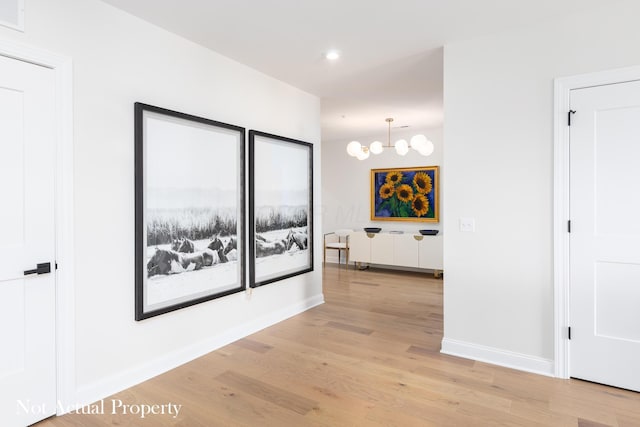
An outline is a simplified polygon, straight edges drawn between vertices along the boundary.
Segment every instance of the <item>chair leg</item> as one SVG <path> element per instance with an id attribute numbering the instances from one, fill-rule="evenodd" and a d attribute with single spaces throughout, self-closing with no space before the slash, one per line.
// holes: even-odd
<path id="1" fill-rule="evenodd" d="M 345 251 L 346 255 L 346 262 L 345 267 L 348 271 L 349 257 L 349 251 L 348 247 Z"/>
<path id="2" fill-rule="evenodd" d="M 323 269 L 326 263 L 326 246 L 324 246 L 323 249 Z"/>

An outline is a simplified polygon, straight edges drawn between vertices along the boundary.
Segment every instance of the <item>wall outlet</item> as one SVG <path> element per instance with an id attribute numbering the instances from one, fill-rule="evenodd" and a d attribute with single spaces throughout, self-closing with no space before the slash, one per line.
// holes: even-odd
<path id="1" fill-rule="evenodd" d="M 475 230 L 475 219 L 473 218 L 460 218 L 459 221 L 459 228 L 461 232 L 474 232 Z"/>

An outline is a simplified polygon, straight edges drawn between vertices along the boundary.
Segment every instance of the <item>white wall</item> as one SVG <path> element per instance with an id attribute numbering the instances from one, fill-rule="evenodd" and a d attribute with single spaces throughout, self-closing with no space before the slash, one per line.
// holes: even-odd
<path id="1" fill-rule="evenodd" d="M 640 3 L 626 5 L 594 11 L 521 31 L 446 45 L 444 54 L 445 154 L 446 169 L 442 182 L 448 198 L 443 218 L 445 223 L 444 348 L 453 342 L 460 351 L 473 355 L 485 345 L 488 358 L 495 361 L 502 356 L 499 352 L 512 352 L 519 367 L 550 365 L 553 354 L 553 239 L 552 235 L 553 195 L 553 78 L 640 64 L 640 28 L 637 24 Z M 476 233 L 458 232 L 459 217 L 473 217 L 476 221 Z"/>
<path id="2" fill-rule="evenodd" d="M 321 239 L 316 240 L 315 272 L 254 290 L 252 294 L 236 294 L 140 322 L 134 322 L 134 157 L 133 103 L 139 101 L 183 112 L 315 143 L 315 204 L 320 207 L 320 148 L 319 99 L 95 0 L 30 0 L 27 5 L 25 34 L 0 27 L 0 37 L 33 46 L 73 58 L 75 187 L 75 281 L 76 315 L 75 346 L 77 395 L 73 401 L 85 402 L 102 397 L 322 301 L 321 276 Z M 318 213 L 315 219 L 317 235 L 323 235 Z"/>
<path id="3" fill-rule="evenodd" d="M 420 228 L 441 229 L 442 221 L 443 193 L 441 184 L 440 189 L 440 223 L 392 221 L 370 221 L 370 169 L 404 167 L 431 166 L 438 165 L 442 174 L 442 128 L 432 128 L 430 129 L 416 129 L 401 131 L 392 131 L 392 141 L 404 138 L 408 140 L 411 136 L 422 133 L 434 143 L 434 152 L 426 158 L 412 148 L 406 156 L 400 156 L 392 149 L 386 149 L 379 155 L 371 155 L 368 159 L 361 161 L 347 154 L 346 146 L 349 141 L 323 141 L 322 160 L 322 219 L 325 232 L 331 232 L 341 228 L 349 228 L 361 231 L 363 227 L 374 226 L 380 227 L 384 230 L 402 230 L 406 232 L 417 232 Z M 363 144 L 367 145 L 374 140 L 379 140 L 386 144 L 388 134 L 383 133 L 370 137 L 356 138 Z M 327 262 L 337 262 L 337 251 L 328 251 Z"/>

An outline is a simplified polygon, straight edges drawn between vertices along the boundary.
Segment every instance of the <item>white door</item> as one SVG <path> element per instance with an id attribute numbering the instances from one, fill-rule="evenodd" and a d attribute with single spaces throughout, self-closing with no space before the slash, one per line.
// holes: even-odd
<path id="1" fill-rule="evenodd" d="M 571 217 L 570 250 L 570 376 L 633 390 L 640 391 L 640 81 L 573 90 L 570 95 L 571 110 L 575 110 L 570 127 L 570 205 Z"/>
<path id="2" fill-rule="evenodd" d="M 0 313 L 0 426 L 26 426 L 54 414 L 56 409 L 55 310 L 54 175 L 55 147 L 54 130 L 54 74 L 50 69 L 0 56 Z M 46 267 L 39 269 L 42 273 L 25 275 L 25 271 L 35 269 L 37 264 L 50 263 L 52 272 L 45 274 Z"/>

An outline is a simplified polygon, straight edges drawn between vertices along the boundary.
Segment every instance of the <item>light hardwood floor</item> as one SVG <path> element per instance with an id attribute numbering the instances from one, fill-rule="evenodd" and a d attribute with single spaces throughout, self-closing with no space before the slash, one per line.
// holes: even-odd
<path id="1" fill-rule="evenodd" d="M 442 281 L 429 275 L 378 270 L 356 271 L 329 265 L 324 270 L 324 288 L 326 303 L 109 398 L 105 400 L 105 415 L 70 415 L 46 420 L 37 427 L 97 426 L 403 426 L 640 426 L 640 394 L 576 380 L 560 380 L 439 354 L 442 331 Z M 127 404 L 182 403 L 179 416 L 155 415 L 141 419 L 136 416 L 110 415 L 111 399 L 119 399 Z"/>

